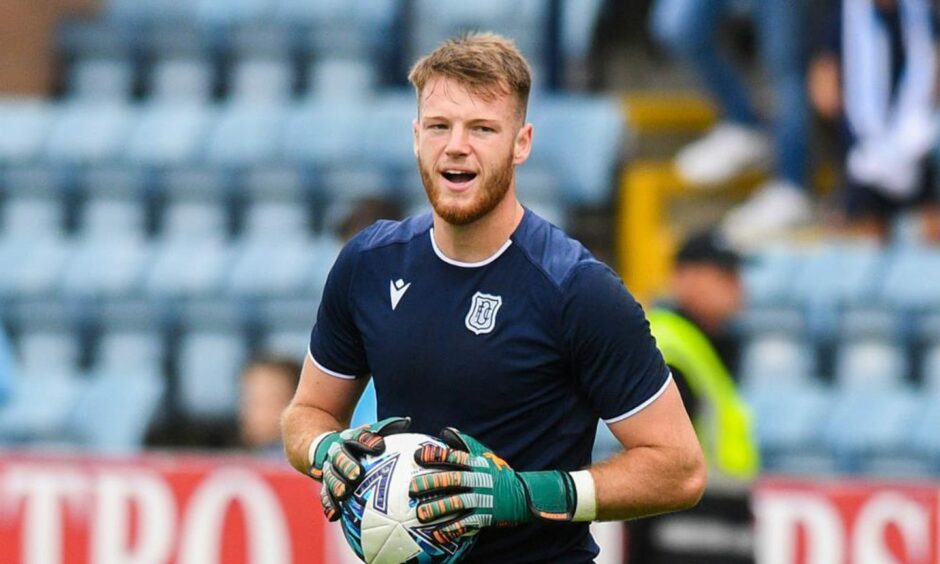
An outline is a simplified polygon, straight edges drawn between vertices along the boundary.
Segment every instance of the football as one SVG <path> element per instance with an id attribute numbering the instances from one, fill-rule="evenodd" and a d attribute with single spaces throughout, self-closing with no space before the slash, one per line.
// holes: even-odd
<path id="1" fill-rule="evenodd" d="M 386 450 L 382 455 L 363 457 L 364 476 L 354 492 L 341 506 L 341 524 L 345 538 L 360 559 L 369 564 L 430 563 L 457 563 L 471 547 L 475 539 L 471 537 L 444 544 L 436 543 L 431 534 L 435 523 L 420 524 L 416 515 L 417 500 L 409 498 L 408 489 L 412 476 L 429 471 L 414 462 L 414 452 L 422 446 L 429 443 L 445 446 L 441 441 L 428 435 L 409 433 L 389 435 L 385 438 Z"/>

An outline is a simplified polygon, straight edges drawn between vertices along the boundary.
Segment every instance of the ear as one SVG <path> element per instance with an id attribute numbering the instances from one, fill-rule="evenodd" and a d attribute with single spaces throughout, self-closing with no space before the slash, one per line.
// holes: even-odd
<path id="1" fill-rule="evenodd" d="M 525 162 L 528 158 L 531 151 L 533 132 L 533 127 L 531 123 L 526 123 L 519 131 L 515 137 L 513 151 L 513 165 L 519 165 Z"/>
<path id="2" fill-rule="evenodd" d="M 419 150 L 419 144 L 418 140 L 419 130 L 419 122 L 417 118 L 412 122 L 413 134 L 413 151 L 415 158 L 418 158 Z"/>

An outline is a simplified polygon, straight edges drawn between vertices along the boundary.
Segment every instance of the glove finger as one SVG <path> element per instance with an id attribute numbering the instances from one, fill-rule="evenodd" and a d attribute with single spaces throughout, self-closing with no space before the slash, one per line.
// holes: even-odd
<path id="1" fill-rule="evenodd" d="M 415 510 L 419 522 L 425 523 L 449 516 L 458 516 L 467 510 L 478 508 L 492 508 L 492 496 L 472 493 L 465 493 L 431 500 L 419 503 Z"/>
<path id="2" fill-rule="evenodd" d="M 329 462 L 335 473 L 339 475 L 344 481 L 350 484 L 354 484 L 358 482 L 362 474 L 363 469 L 358 459 L 351 454 L 345 447 L 336 446 L 330 453 Z"/>
<path id="3" fill-rule="evenodd" d="M 356 429 L 351 435 L 350 439 L 345 440 L 343 444 L 350 452 L 354 452 L 360 455 L 370 455 L 375 456 L 381 454 L 385 451 L 385 445 L 383 436 L 366 429 Z"/>
<path id="4" fill-rule="evenodd" d="M 414 497 L 420 497 L 432 494 L 441 494 L 450 492 L 466 490 L 472 488 L 493 488 L 493 478 L 489 474 L 477 472 L 442 471 L 440 472 L 430 472 L 414 476 L 409 483 L 409 496 Z"/>
<path id="5" fill-rule="evenodd" d="M 331 496 L 327 487 L 323 484 L 320 491 L 320 500 L 324 515 L 328 521 L 333 522 L 339 519 L 340 515 L 336 504 Z"/>
<path id="6" fill-rule="evenodd" d="M 352 489 L 349 484 L 342 479 L 333 468 L 328 461 L 324 466 L 323 471 L 323 486 L 328 492 L 334 501 L 343 501 L 348 497 Z"/>
<path id="7" fill-rule="evenodd" d="M 372 431 L 377 434 L 384 436 L 406 432 L 409 428 L 411 423 L 411 417 L 390 417 L 377 423 L 372 426 Z"/>
<path id="8" fill-rule="evenodd" d="M 447 523 L 433 530 L 432 535 L 436 542 L 443 545 L 454 541 L 463 536 L 470 536 L 477 533 L 482 528 L 488 524 L 490 519 L 484 516 L 476 515 L 470 515 Z"/>
<path id="9" fill-rule="evenodd" d="M 450 447 L 455 449 L 470 452 L 470 447 L 465 443 L 464 438 L 467 435 L 462 434 L 459 430 L 453 427 L 446 427 L 438 434 L 442 441 Z"/>
<path id="10" fill-rule="evenodd" d="M 415 451 L 415 462 L 422 466 L 429 467 L 437 467 L 450 469 L 465 470 L 470 468 L 471 464 L 471 457 L 467 452 L 441 447 L 434 445 L 426 444 Z"/>

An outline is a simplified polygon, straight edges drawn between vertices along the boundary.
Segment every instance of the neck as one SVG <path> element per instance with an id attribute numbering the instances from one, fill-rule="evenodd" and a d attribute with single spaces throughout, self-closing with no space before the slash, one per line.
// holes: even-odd
<path id="1" fill-rule="evenodd" d="M 506 243 L 521 221 L 524 215 L 524 209 L 514 195 L 514 191 L 510 190 L 498 206 L 485 216 L 467 225 L 452 225 L 434 213 L 433 218 L 435 242 L 442 253 L 455 261 L 472 263 L 482 261 L 490 257 Z"/>

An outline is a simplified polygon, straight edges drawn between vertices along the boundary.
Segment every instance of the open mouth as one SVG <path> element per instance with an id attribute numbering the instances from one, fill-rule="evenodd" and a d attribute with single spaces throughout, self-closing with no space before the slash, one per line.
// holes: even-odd
<path id="1" fill-rule="evenodd" d="M 468 184 L 476 178 L 477 174 L 473 172 L 463 171 L 443 171 L 441 174 L 447 181 L 458 186 Z"/>

